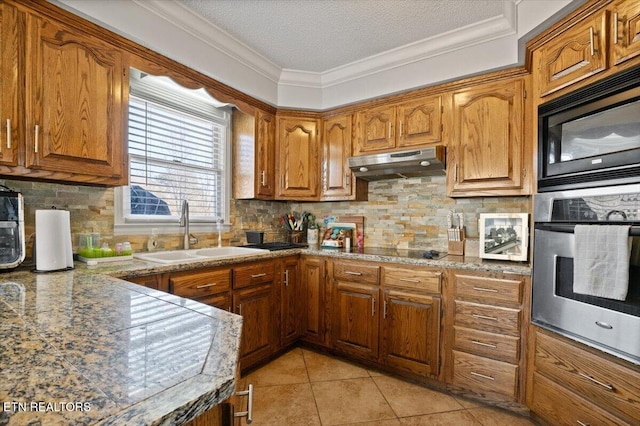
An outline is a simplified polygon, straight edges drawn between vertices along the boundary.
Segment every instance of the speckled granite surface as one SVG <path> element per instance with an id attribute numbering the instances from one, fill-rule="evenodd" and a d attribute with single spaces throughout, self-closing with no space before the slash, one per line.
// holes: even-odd
<path id="1" fill-rule="evenodd" d="M 81 425 L 85 424 L 130 425 L 180 424 L 195 417 L 228 397 L 233 392 L 241 329 L 241 317 L 199 303 L 125 282 L 80 266 L 75 271 L 37 274 L 25 271 L 0 274 L 0 425 Z"/>
<path id="2" fill-rule="evenodd" d="M 476 258 L 446 256 L 440 259 L 423 259 L 420 251 L 367 248 L 361 252 L 346 253 L 339 250 L 297 249 L 263 253 L 247 258 L 167 265 L 135 260 L 92 266 L 77 263 L 74 271 L 43 274 L 21 271 L 0 274 L 0 425 L 66 425 L 70 424 L 137 425 L 171 425 L 190 420 L 228 397 L 233 392 L 241 329 L 241 317 L 199 303 L 123 281 L 115 277 L 129 277 L 215 266 L 301 254 L 445 268 L 499 271 L 530 275 L 531 266 L 515 263 L 486 261 Z"/>

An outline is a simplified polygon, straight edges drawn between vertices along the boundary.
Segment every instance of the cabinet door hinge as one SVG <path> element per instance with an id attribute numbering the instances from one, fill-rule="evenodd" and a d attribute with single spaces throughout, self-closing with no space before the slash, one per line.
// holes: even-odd
<path id="1" fill-rule="evenodd" d="M 525 168 L 523 168 L 522 171 L 522 176 L 523 178 L 526 177 L 527 173 L 527 169 Z"/>

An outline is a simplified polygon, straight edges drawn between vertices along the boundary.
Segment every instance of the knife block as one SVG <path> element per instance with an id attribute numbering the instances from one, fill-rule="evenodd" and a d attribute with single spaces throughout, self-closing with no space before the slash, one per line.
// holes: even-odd
<path id="1" fill-rule="evenodd" d="M 448 255 L 456 255 L 463 256 L 465 247 L 465 228 L 459 230 L 460 240 L 454 240 L 448 239 Z"/>

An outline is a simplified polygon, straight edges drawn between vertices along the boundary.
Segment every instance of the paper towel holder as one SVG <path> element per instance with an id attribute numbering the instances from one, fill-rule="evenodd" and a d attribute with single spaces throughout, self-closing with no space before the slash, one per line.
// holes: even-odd
<path id="1" fill-rule="evenodd" d="M 45 272 L 53 272 L 66 271 L 74 269 L 73 257 L 71 240 L 70 217 L 69 211 L 63 210 L 59 210 L 54 207 L 52 209 L 46 210 L 36 210 L 35 215 L 35 221 L 36 229 L 33 246 L 33 259 L 35 266 L 34 272 L 40 273 Z"/>

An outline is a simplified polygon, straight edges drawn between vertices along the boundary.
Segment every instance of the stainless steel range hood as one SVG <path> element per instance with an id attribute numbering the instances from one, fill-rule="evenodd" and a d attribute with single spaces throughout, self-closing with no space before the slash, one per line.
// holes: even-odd
<path id="1" fill-rule="evenodd" d="M 435 147 L 425 148 L 408 151 L 385 153 L 353 157 L 349 157 L 349 166 L 356 176 L 356 177 L 367 181 L 424 176 L 445 175 L 445 148 L 442 146 Z"/>

